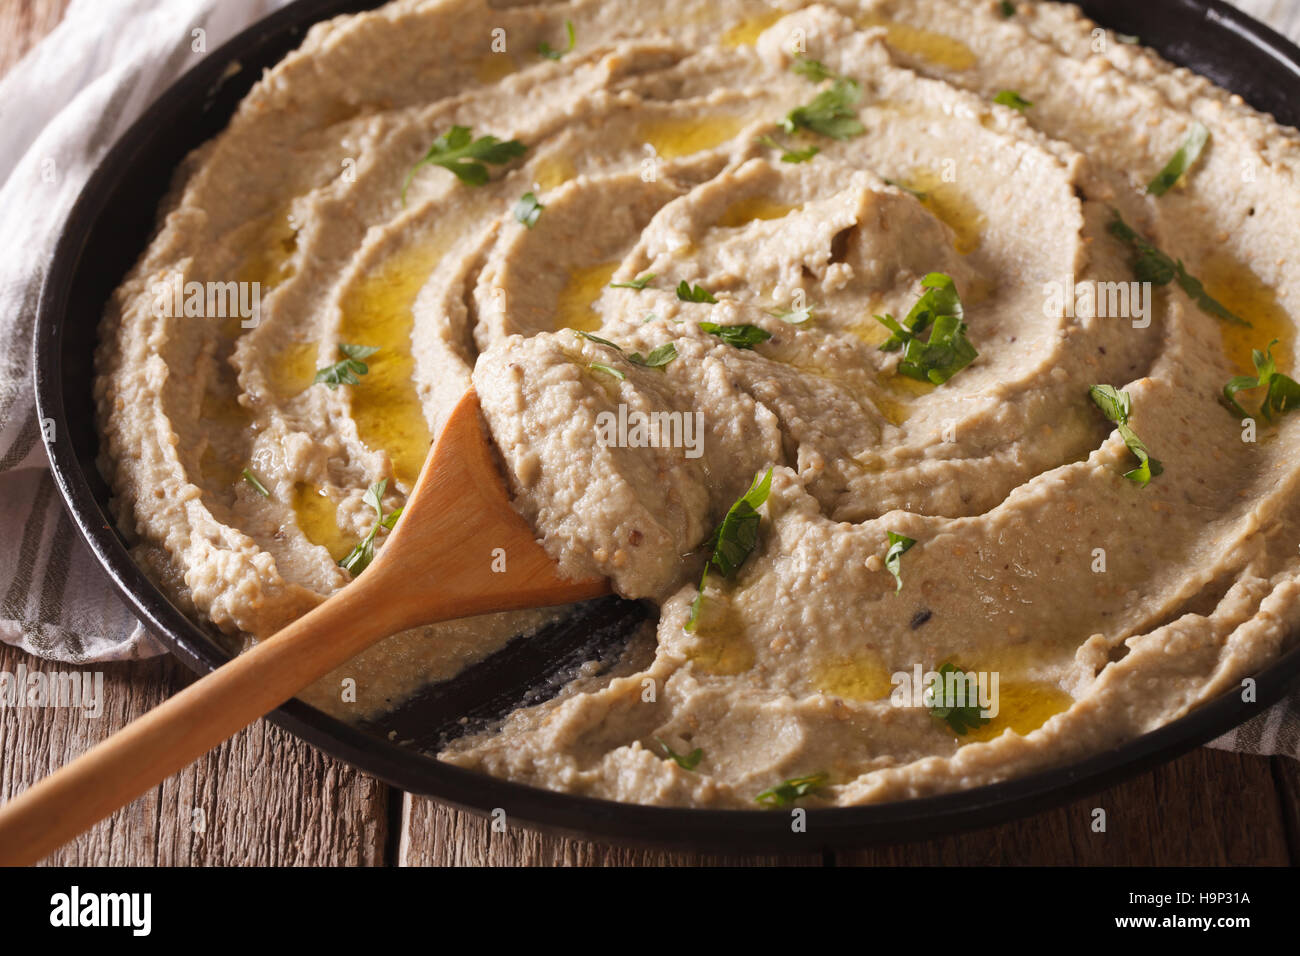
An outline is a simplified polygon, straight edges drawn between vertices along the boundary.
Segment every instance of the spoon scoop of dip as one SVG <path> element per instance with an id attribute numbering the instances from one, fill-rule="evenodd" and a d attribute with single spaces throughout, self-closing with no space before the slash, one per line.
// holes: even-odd
<path id="1" fill-rule="evenodd" d="M 369 567 L 355 580 L 307 614 L 198 681 L 0 807 L 0 865 L 30 865 L 179 770 L 377 641 L 407 628 L 490 612 L 565 604 L 609 593 L 606 580 L 565 580 L 524 519 L 512 507 L 496 465 L 473 389 L 462 396 L 437 440 L 397 524 Z M 497 573 L 491 567 L 495 549 L 504 549 L 506 570 Z"/>

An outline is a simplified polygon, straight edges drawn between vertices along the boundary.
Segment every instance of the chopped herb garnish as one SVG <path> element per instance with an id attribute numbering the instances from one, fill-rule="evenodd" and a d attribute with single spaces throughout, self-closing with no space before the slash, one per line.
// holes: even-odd
<path id="1" fill-rule="evenodd" d="M 531 191 L 525 193 L 515 204 L 513 208 L 514 218 L 530 230 L 535 226 L 545 206 L 539 202 L 536 196 Z"/>
<path id="2" fill-rule="evenodd" d="M 798 778 L 787 779 L 780 784 L 759 794 L 755 799 L 760 804 L 771 807 L 784 807 L 824 787 L 829 781 L 829 775 L 823 771 L 814 774 Z"/>
<path id="3" fill-rule="evenodd" d="M 790 65 L 793 72 L 810 80 L 816 84 L 826 80 L 835 78 L 835 74 L 821 62 L 803 55 L 795 56 L 794 62 Z"/>
<path id="4" fill-rule="evenodd" d="M 769 468 L 760 479 L 756 476 L 749 490 L 732 505 L 713 536 L 711 563 L 718 568 L 724 577 L 731 577 L 740 567 L 756 547 L 760 517 L 757 510 L 767 499 L 770 493 L 773 469 Z"/>
<path id="5" fill-rule="evenodd" d="M 820 148 L 816 146 L 810 146 L 804 149 L 793 149 L 779 142 L 774 137 L 764 135 L 757 138 L 758 142 L 782 153 L 780 158 L 782 162 L 791 163 L 801 163 L 810 160 L 820 152 Z"/>
<path id="6" fill-rule="evenodd" d="M 721 523 L 708 540 L 710 556 L 704 567 L 698 591 L 685 626 L 687 632 L 694 631 L 702 604 L 705 584 L 710 567 L 715 567 L 726 577 L 731 577 L 744 562 L 757 546 L 760 518 L 757 509 L 764 504 L 770 493 L 773 469 L 769 468 L 761 479 L 756 476 L 748 491 L 731 506 Z"/>
<path id="7" fill-rule="evenodd" d="M 622 353 L 621 347 L 611 341 L 582 330 L 573 329 L 575 335 L 598 344 L 613 348 L 618 352 Z"/>
<path id="8" fill-rule="evenodd" d="M 920 201 L 925 202 L 928 198 L 928 193 L 910 187 L 898 181 L 890 179 L 885 179 L 884 182 L 889 185 L 893 186 L 911 194 Z"/>
<path id="9" fill-rule="evenodd" d="M 698 285 L 691 286 L 686 280 L 682 280 L 675 291 L 678 299 L 686 302 L 715 304 L 717 300 L 709 291 Z"/>
<path id="10" fill-rule="evenodd" d="M 703 749 L 698 747 L 686 755 L 677 754 L 663 739 L 655 737 L 656 742 L 664 749 L 666 756 L 683 769 L 689 771 L 695 771 L 703 756 Z"/>
<path id="11" fill-rule="evenodd" d="M 361 574 L 374 559 L 374 543 L 380 527 L 391 530 L 394 526 L 403 509 L 399 508 L 386 517 L 383 506 L 383 500 L 388 480 L 384 478 L 370 487 L 364 497 L 364 501 L 377 513 L 377 519 L 368 533 L 339 564 L 343 568 L 355 576 Z"/>
<path id="12" fill-rule="evenodd" d="M 657 276 L 653 273 L 647 273 L 628 282 L 610 283 L 610 288 L 628 288 L 640 291 L 645 289 Z"/>
<path id="13" fill-rule="evenodd" d="M 931 683 L 928 696 L 930 701 L 929 707 L 932 714 L 947 723 L 955 734 L 964 735 L 978 727 L 989 723 L 989 718 L 983 716 L 978 699 L 971 700 L 969 693 L 971 683 L 963 678 L 961 683 L 965 685 L 967 692 L 963 692 L 964 703 L 958 706 L 957 687 L 950 700 L 946 692 L 947 675 L 965 673 L 950 662 L 946 662 L 938 668 L 936 679 Z"/>
<path id="14" fill-rule="evenodd" d="M 1139 467 L 1125 473 L 1124 477 L 1144 487 L 1149 484 L 1151 478 L 1160 475 L 1163 471 L 1162 463 L 1151 457 L 1144 445 L 1129 425 L 1129 418 L 1131 410 L 1131 398 L 1128 392 L 1117 389 L 1110 385 L 1091 385 L 1088 394 L 1110 422 L 1114 423 L 1126 445 L 1139 462 Z"/>
<path id="15" fill-rule="evenodd" d="M 700 322 L 699 327 L 704 331 L 719 338 L 728 344 L 741 349 L 752 349 L 754 345 L 772 338 L 771 333 L 759 327 L 748 324 L 742 324 L 727 326 L 709 322 Z"/>
<path id="16" fill-rule="evenodd" d="M 366 375 L 370 369 L 364 360 L 370 357 L 380 350 L 376 347 L 340 343 L 338 347 L 345 358 L 333 365 L 317 369 L 313 384 L 325 384 L 332 390 L 341 385 L 360 385 L 359 376 Z"/>
<path id="17" fill-rule="evenodd" d="M 545 41 L 539 42 L 538 51 L 542 57 L 552 60 L 559 60 L 567 53 L 574 49 L 576 38 L 575 28 L 571 20 L 565 19 L 565 26 L 567 37 L 567 46 L 562 50 L 555 50 Z"/>
<path id="18" fill-rule="evenodd" d="M 994 102 L 1022 112 L 1034 105 L 1032 102 L 1024 98 L 1017 92 L 1013 90 L 1004 90 L 995 95 Z"/>
<path id="19" fill-rule="evenodd" d="M 675 359 L 677 355 L 674 343 L 668 342 L 655 348 L 647 356 L 643 356 L 638 352 L 627 356 L 628 361 L 640 366 L 658 368 L 665 366 Z M 611 341 L 581 330 L 573 330 L 576 335 L 598 344 L 612 348 L 620 354 L 624 354 L 624 349 Z M 616 375 L 619 379 L 624 379 L 624 375 L 616 370 L 604 365 L 593 364 L 589 366 Z"/>
<path id="20" fill-rule="evenodd" d="M 999 6 L 1000 12 L 1003 18 L 1012 18 L 1016 13 L 1016 9 L 1013 3 L 1008 0 L 1002 0 Z"/>
<path id="21" fill-rule="evenodd" d="M 1140 37 L 1136 35 L 1116 34 L 1116 38 L 1120 43 L 1128 45 L 1136 45 L 1141 42 Z"/>
<path id="22" fill-rule="evenodd" d="M 890 315 L 874 317 L 893 333 L 880 347 L 882 351 L 905 350 L 897 370 L 901 375 L 937 385 L 943 384 L 974 361 L 979 355 L 967 337 L 962 304 L 952 278 L 942 273 L 931 273 L 922 280 L 922 287 L 926 289 L 901 324 Z M 929 338 L 925 342 L 919 337 L 928 330 Z"/>
<path id="23" fill-rule="evenodd" d="M 903 584 L 901 573 L 901 556 L 916 544 L 916 540 L 889 530 L 887 533 L 889 544 L 884 561 L 885 567 L 896 580 L 896 594 L 902 591 Z"/>
<path id="24" fill-rule="evenodd" d="M 589 369 L 606 373 L 616 378 L 621 381 L 625 380 L 625 374 L 621 371 L 603 363 L 591 362 L 588 366 Z"/>
<path id="25" fill-rule="evenodd" d="M 1250 327 L 1250 323 L 1238 316 L 1208 294 L 1201 282 L 1187 272 L 1181 260 L 1175 261 L 1139 235 L 1124 222 L 1117 211 L 1112 210 L 1114 218 L 1107 228 L 1112 235 L 1131 246 L 1135 252 L 1131 267 L 1137 280 L 1163 286 L 1175 281 L 1204 313 L 1231 323 Z"/>
<path id="26" fill-rule="evenodd" d="M 1239 403 L 1236 397 L 1239 392 L 1261 388 L 1268 388 L 1258 413 L 1270 422 L 1274 413 L 1286 413 L 1300 406 L 1300 383 L 1277 371 L 1271 348 L 1279 341 L 1273 338 L 1266 351 L 1252 350 L 1252 357 L 1257 376 L 1236 376 L 1224 387 L 1223 394 L 1227 405 L 1241 417 L 1251 417 Z"/>
<path id="27" fill-rule="evenodd" d="M 806 306 L 798 309 L 787 309 L 781 308 L 769 310 L 768 314 L 786 323 L 796 325 L 804 324 L 813 318 L 814 310 L 812 306 Z"/>
<path id="28" fill-rule="evenodd" d="M 457 125 L 434 141 L 427 154 L 412 167 L 402 187 L 401 196 L 404 205 L 409 186 L 416 173 L 425 165 L 435 165 L 449 170 L 467 185 L 476 187 L 486 185 L 490 176 L 486 164 L 501 165 L 523 155 L 528 147 L 517 140 L 501 141 L 496 136 L 486 135 L 474 140 L 471 128 Z"/>
<path id="29" fill-rule="evenodd" d="M 244 480 L 253 487 L 256 492 L 264 497 L 270 498 L 270 492 L 263 483 L 250 468 L 244 467 L 241 472 L 241 475 Z"/>
<path id="30" fill-rule="evenodd" d="M 857 136 L 865 132 L 865 128 L 858 118 L 855 107 L 861 96 L 861 88 L 854 80 L 837 77 L 832 86 L 822 91 L 808 104 L 791 110 L 782 122 L 782 129 L 789 135 L 801 129 L 841 141 Z"/>
<path id="31" fill-rule="evenodd" d="M 644 367 L 655 368 L 661 368 L 667 365 L 677 358 L 677 354 L 674 343 L 669 342 L 655 348 L 647 355 L 643 357 L 639 352 L 631 354 L 628 358 L 630 362 Z"/>
<path id="32" fill-rule="evenodd" d="M 1158 197 L 1168 192 L 1191 168 L 1197 161 L 1209 139 L 1210 131 L 1202 124 L 1196 121 L 1182 145 L 1166 165 L 1148 185 L 1147 192 Z"/>

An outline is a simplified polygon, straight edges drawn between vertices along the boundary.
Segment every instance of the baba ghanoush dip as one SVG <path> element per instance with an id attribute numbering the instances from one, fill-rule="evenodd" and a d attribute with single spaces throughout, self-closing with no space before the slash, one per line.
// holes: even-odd
<path id="1" fill-rule="evenodd" d="M 638 803 L 706 807 L 855 805 L 969 788 L 1091 755 L 1143 734 L 1240 685 L 1293 643 L 1300 621 L 1300 429 L 1294 316 L 1300 315 L 1300 135 L 1062 3 L 977 0 L 787 3 L 728 0 L 487 4 L 481 0 L 405 0 L 314 26 L 301 47 L 258 81 L 223 132 L 186 159 L 164 204 L 157 233 L 103 316 L 96 390 L 104 473 L 135 558 L 180 607 L 240 643 L 266 637 L 360 575 L 391 528 L 438 431 L 465 390 L 476 388 L 515 504 L 568 576 L 606 576 L 620 595 L 654 603 L 658 617 L 615 667 L 587 669 L 558 695 L 445 745 L 439 759 L 536 786 Z M 374 716 L 566 612 L 542 609 L 452 622 L 388 638 L 307 691 L 307 701 L 352 721 Z"/>

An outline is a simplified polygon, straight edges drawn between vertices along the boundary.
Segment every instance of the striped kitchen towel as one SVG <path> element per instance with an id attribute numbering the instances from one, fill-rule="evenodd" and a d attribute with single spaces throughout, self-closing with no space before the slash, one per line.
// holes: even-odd
<path id="1" fill-rule="evenodd" d="M 37 297 L 59 228 L 94 165 L 113 142 L 174 79 L 234 33 L 283 4 L 286 0 L 74 0 L 60 25 L 0 83 L 0 241 L 5 245 L 0 260 L 0 540 L 6 542 L 5 560 L 0 565 L 0 639 L 42 657 L 76 663 L 151 656 L 163 652 L 118 599 L 65 514 L 48 471 L 34 408 L 30 354 Z"/>
<path id="2" fill-rule="evenodd" d="M 48 471 L 34 408 L 29 354 L 37 297 L 60 225 L 95 163 L 142 110 L 176 77 L 227 38 L 288 0 L 74 0 L 61 25 L 0 83 L 0 220 L 0 241 L 8 245 L 0 259 L 0 539 L 7 543 L 6 561 L 0 562 L 0 639 L 44 658 L 75 663 L 148 657 L 163 652 L 118 599 L 65 514 Z M 1252 753 L 1300 755 L 1300 693 L 1210 745 Z M 1241 5 L 1300 38 L 1300 9 L 1272 0 L 1243 0 Z"/>

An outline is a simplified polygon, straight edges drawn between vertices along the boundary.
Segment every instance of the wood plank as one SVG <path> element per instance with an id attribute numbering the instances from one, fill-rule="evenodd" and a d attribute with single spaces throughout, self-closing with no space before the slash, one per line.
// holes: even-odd
<path id="1" fill-rule="evenodd" d="M 1275 785 L 1269 758 L 1200 749 L 1137 778 L 1063 807 L 1007 824 L 931 841 L 835 854 L 836 865 L 1269 865 L 1285 866 L 1291 861 L 1284 819 L 1287 813 L 1295 814 L 1295 801 L 1286 809 Z M 1094 807 L 1106 812 L 1106 833 L 1092 832 Z"/>
<path id="2" fill-rule="evenodd" d="M 504 833 L 493 833 L 488 819 L 446 807 L 428 798 L 407 794 L 402 809 L 403 833 L 397 864 L 405 866 L 771 866 L 775 865 L 818 866 L 824 862 L 820 853 L 791 856 L 738 855 L 644 850 L 545 835 L 510 823 Z"/>
<path id="3" fill-rule="evenodd" d="M 1283 818 L 1283 823 L 1292 866 L 1300 864 L 1300 761 L 1287 756 L 1270 757 L 1270 765 L 1278 792 Z"/>
<path id="4" fill-rule="evenodd" d="M 389 788 L 262 720 L 48 858 L 45 863 L 59 865 L 373 865 L 384 863 Z M 104 711 L 97 720 L 71 708 L 0 709 L 0 799 L 6 799 L 165 699 L 193 678 L 171 659 L 74 667 L 37 660 L 14 648 L 0 644 L 0 671 L 16 673 L 20 664 L 45 673 L 103 672 Z"/>

